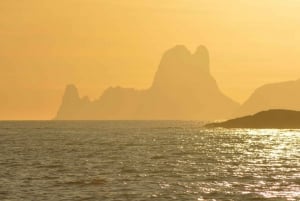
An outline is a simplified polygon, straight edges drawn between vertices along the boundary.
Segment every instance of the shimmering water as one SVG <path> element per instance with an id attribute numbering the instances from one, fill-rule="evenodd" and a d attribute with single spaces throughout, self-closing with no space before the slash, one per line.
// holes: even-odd
<path id="1" fill-rule="evenodd" d="M 235 200 L 239 201 L 256 200 L 300 200 L 300 130 L 243 130 L 203 129 L 201 122 L 180 122 L 172 121 L 152 122 L 116 121 L 98 122 L 0 122 L 0 200 L 18 201 L 45 200 L 98 200 L 102 201 L 123 200 L 137 201 L 144 200 L 192 200 L 196 201 L 207 200 Z"/>

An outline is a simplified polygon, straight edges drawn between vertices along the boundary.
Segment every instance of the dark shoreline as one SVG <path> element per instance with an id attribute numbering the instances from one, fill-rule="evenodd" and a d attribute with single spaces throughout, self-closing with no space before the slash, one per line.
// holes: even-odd
<path id="1" fill-rule="evenodd" d="M 206 128 L 215 128 L 219 127 L 226 128 L 238 128 L 261 129 L 300 129 L 300 111 L 285 110 L 281 110 L 277 109 L 279 110 L 271 110 L 260 112 L 256 114 L 239 118 L 233 119 L 223 122 L 217 123 L 213 123 L 205 125 Z"/>

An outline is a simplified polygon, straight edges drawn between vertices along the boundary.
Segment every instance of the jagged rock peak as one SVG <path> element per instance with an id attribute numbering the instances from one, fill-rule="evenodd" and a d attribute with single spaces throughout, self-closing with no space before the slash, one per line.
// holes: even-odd
<path id="1" fill-rule="evenodd" d="M 204 46 L 199 46 L 193 55 L 184 45 L 178 45 L 166 51 L 166 52 L 162 58 L 161 62 L 155 76 L 155 78 L 152 86 L 156 88 L 164 85 L 168 85 L 176 83 L 181 84 L 187 85 L 185 84 L 190 80 L 197 80 L 202 78 L 206 78 L 210 79 L 209 64 L 209 54 L 207 48 Z"/>
<path id="2" fill-rule="evenodd" d="M 79 93 L 77 87 L 75 85 L 71 84 L 67 85 L 65 90 L 64 97 L 64 101 L 70 101 L 78 99 L 80 99 Z"/>
<path id="3" fill-rule="evenodd" d="M 204 55 L 209 56 L 209 52 L 207 48 L 206 47 L 206 46 L 201 45 L 197 47 L 195 53 L 193 54 L 198 55 Z"/>
<path id="4" fill-rule="evenodd" d="M 204 72 L 205 72 L 209 73 L 210 65 L 209 51 L 208 50 L 206 47 L 201 45 L 202 46 L 199 46 L 196 50 L 194 54 L 194 60 L 195 60 L 194 62 L 196 66 L 200 66 Z"/>
<path id="5" fill-rule="evenodd" d="M 178 45 L 168 50 L 164 55 L 162 59 L 162 65 L 166 62 L 170 63 L 174 62 L 178 64 L 178 63 L 185 64 L 189 63 L 190 64 L 199 65 L 203 68 L 209 68 L 209 52 L 207 48 L 205 46 L 201 45 L 197 47 L 195 52 L 193 53 L 192 53 L 188 50 L 186 46 L 182 45 Z"/>
<path id="6" fill-rule="evenodd" d="M 174 56 L 176 55 L 187 56 L 198 55 L 209 57 L 209 52 L 205 45 L 201 45 L 197 47 L 195 52 L 193 54 L 186 46 L 182 45 L 177 45 L 172 48 L 168 50 L 167 50 L 165 54 L 168 55 L 170 54 Z"/>
<path id="7" fill-rule="evenodd" d="M 181 56 L 187 56 L 191 55 L 191 52 L 188 50 L 186 46 L 182 45 L 176 45 L 176 46 L 170 49 L 166 52 L 167 55 L 171 55 L 176 56 L 174 55 Z"/>

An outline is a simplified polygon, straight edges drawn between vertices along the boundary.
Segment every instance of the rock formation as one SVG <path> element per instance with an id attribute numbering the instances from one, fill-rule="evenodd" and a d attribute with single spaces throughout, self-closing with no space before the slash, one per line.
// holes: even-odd
<path id="1" fill-rule="evenodd" d="M 149 89 L 140 91 L 133 89 L 119 88 L 108 88 L 98 100 L 91 102 L 86 98 L 80 99 L 77 91 L 74 86 L 68 86 L 58 113 L 56 119 L 61 120 L 72 119 L 81 120 L 85 119 L 94 120 L 173 120 L 212 120 L 228 118 L 240 105 L 223 94 L 218 87 L 216 81 L 210 74 L 209 61 L 209 54 L 206 48 L 201 45 L 194 54 L 190 53 L 188 49 L 183 46 L 176 46 L 165 53 L 162 59 L 152 85 Z"/>

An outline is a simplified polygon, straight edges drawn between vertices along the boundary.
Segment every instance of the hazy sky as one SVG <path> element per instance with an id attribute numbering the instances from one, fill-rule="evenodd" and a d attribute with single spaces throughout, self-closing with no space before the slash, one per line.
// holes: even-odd
<path id="1" fill-rule="evenodd" d="M 82 96 L 88 95 L 93 99 L 101 95 L 104 89 L 110 86 L 119 86 L 141 88 L 149 87 L 162 55 L 164 51 L 178 44 L 183 44 L 193 51 L 200 44 L 207 46 L 211 55 L 211 71 L 225 93 L 240 102 L 244 101 L 253 91 L 257 87 L 265 83 L 287 80 L 294 80 L 300 78 L 300 0 L 138 0 L 0 0 L 0 119 L 49 119 L 54 117 L 60 103 L 64 89 L 66 84 L 73 83 L 77 85 Z"/>

